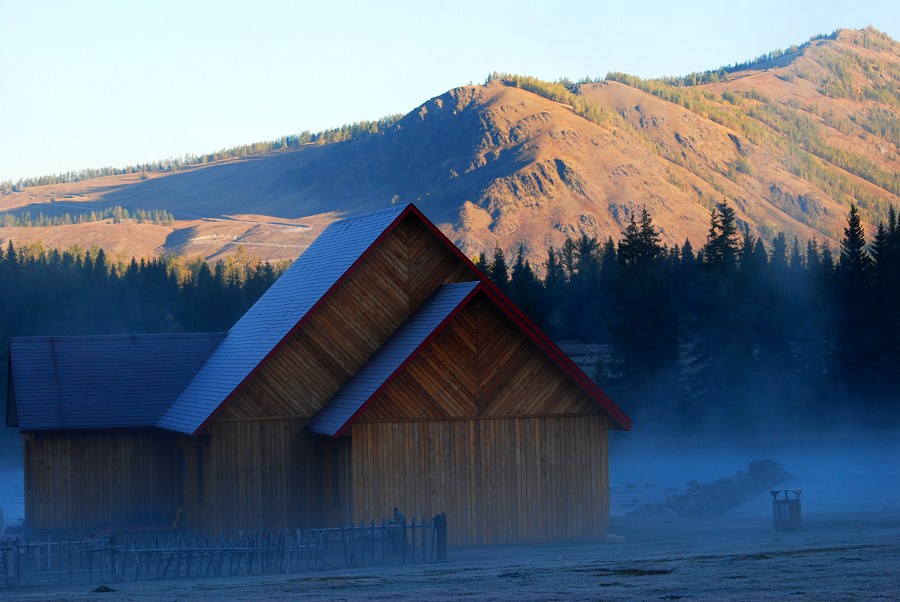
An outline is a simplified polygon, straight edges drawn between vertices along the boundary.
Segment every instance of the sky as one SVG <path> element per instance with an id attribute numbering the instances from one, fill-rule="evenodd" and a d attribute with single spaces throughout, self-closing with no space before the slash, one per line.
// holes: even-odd
<path id="1" fill-rule="evenodd" d="M 0 0 L 0 181 L 110 165 L 117 167 L 218 149 L 405 112 L 455 87 L 483 81 L 493 71 L 530 75 L 545 79 L 600 77 L 613 70 L 645 77 L 685 74 L 743 61 L 835 29 L 871 26 L 900 39 L 900 8 L 895 0 L 754 1 L 742 4 L 709 0 L 619 1 L 476 0 L 434 1 L 263 0 L 215 1 Z"/>

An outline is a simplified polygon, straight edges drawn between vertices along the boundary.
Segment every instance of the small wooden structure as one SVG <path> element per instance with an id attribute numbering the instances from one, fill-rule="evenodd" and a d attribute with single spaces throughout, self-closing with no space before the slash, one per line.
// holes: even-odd
<path id="1" fill-rule="evenodd" d="M 608 526 L 607 428 L 630 428 L 631 420 L 413 205 L 392 208 L 332 224 L 228 333 L 142 337 L 43 337 L 11 340 L 9 423 L 19 426 L 25 438 L 26 524 L 36 530 L 178 522 L 191 530 L 213 533 L 238 529 L 290 529 L 346 525 L 390 514 L 396 506 L 416 516 L 447 513 L 450 545 L 490 544 L 599 538 Z"/>

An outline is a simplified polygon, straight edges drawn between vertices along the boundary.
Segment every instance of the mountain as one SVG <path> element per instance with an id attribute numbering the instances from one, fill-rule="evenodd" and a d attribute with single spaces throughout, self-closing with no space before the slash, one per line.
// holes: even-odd
<path id="1" fill-rule="evenodd" d="M 526 77 L 495 75 L 484 85 L 459 87 L 428 101 L 379 134 L 330 144 L 313 144 L 168 172 L 152 172 L 144 181 L 135 174 L 35 187 L 0 195 L 0 210 L 50 214 L 114 207 L 167 210 L 176 216 L 174 226 L 101 223 L 39 228 L 0 228 L 0 238 L 87 247 L 95 243 L 115 253 L 148 254 L 167 251 L 216 259 L 244 244 L 246 251 L 268 259 L 293 258 L 334 218 L 413 201 L 471 256 L 496 244 L 510 251 L 522 244 L 539 265 L 549 245 L 560 245 L 566 236 L 619 237 L 630 217 L 646 205 L 669 245 L 691 240 L 696 249 L 705 241 L 710 209 L 724 198 L 735 206 L 740 224 L 768 241 L 780 230 L 803 241 L 815 237 L 837 243 L 851 202 L 858 203 L 870 229 L 899 198 L 900 175 L 900 46 L 886 34 L 868 28 L 841 31 L 742 65 L 684 77 L 647 80 L 611 73 L 604 81 L 553 84 Z"/>

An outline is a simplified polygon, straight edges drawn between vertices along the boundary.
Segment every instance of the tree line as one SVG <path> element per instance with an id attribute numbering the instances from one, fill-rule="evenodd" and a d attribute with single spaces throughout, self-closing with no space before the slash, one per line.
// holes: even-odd
<path id="1" fill-rule="evenodd" d="M 37 217 L 33 217 L 30 212 L 26 211 L 20 214 L 9 212 L 0 213 L 0 227 L 32 227 L 68 225 L 101 221 L 111 219 L 113 223 L 124 223 L 128 222 L 141 223 L 149 223 L 159 225 L 172 225 L 174 221 L 174 215 L 166 210 L 147 210 L 138 208 L 130 211 L 119 205 L 97 211 L 71 213 L 67 212 L 57 215 L 45 215 L 42 211 Z"/>
<path id="2" fill-rule="evenodd" d="M 900 294 L 900 225 L 893 207 L 868 245 L 857 207 L 852 206 L 839 250 L 812 239 L 803 245 L 778 233 L 767 247 L 762 240 L 738 228 L 733 208 L 724 201 L 713 209 L 706 243 L 696 251 L 689 241 L 671 248 L 663 244 L 647 210 L 632 216 L 619 241 L 582 237 L 548 250 L 541 279 L 520 249 L 511 263 L 499 247 L 476 263 L 556 340 L 577 340 L 600 344 L 596 380 L 643 423 L 690 431 L 703 428 L 737 430 L 749 425 L 776 430 L 856 423 L 880 424 L 897 420 L 900 413 L 896 392 L 900 383 L 900 314 L 895 307 Z"/>
<path id="3" fill-rule="evenodd" d="M 23 188 L 64 183 L 72 183 L 105 176 L 132 174 L 142 174 L 142 179 L 146 179 L 145 173 L 176 171 L 187 166 L 200 165 L 220 160 L 238 158 L 307 144 L 340 142 L 376 134 L 388 128 L 400 119 L 402 115 L 392 115 L 376 120 L 364 120 L 317 132 L 306 130 L 298 134 L 282 136 L 273 140 L 240 145 L 198 155 L 188 153 L 181 157 L 172 157 L 160 160 L 121 167 L 111 166 L 68 171 L 63 173 L 21 178 L 14 182 L 10 180 L 0 181 L 0 192 L 10 191 L 17 192 Z"/>

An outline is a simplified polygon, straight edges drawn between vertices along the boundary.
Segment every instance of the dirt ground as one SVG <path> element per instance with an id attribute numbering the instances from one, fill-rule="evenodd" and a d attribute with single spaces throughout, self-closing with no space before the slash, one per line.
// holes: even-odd
<path id="1" fill-rule="evenodd" d="M 198 579 L 155 582 L 108 584 L 115 591 L 100 593 L 87 586 L 56 588 L 0 590 L 0 598 L 31 600 L 124 600 L 161 601 L 237 599 L 295 600 L 434 600 L 457 599 L 484 600 L 752 600 L 784 598 L 795 600 L 895 600 L 900 598 L 900 511 L 887 510 L 883 512 L 805 515 L 801 532 L 775 533 L 770 520 L 759 518 L 726 518 L 711 520 L 665 518 L 654 519 L 614 518 L 613 531 L 625 541 L 451 549 L 448 563 L 359 569 L 320 573 L 236 578 L 224 580 Z"/>

